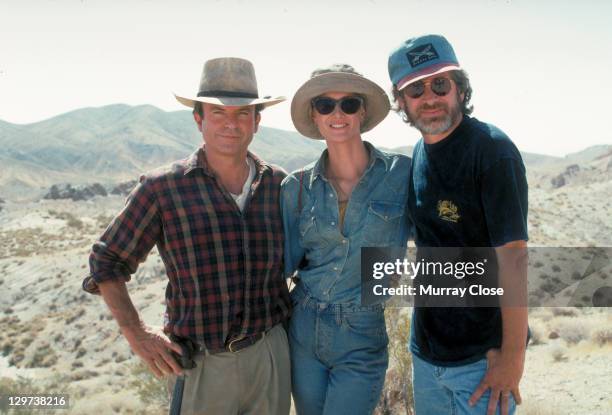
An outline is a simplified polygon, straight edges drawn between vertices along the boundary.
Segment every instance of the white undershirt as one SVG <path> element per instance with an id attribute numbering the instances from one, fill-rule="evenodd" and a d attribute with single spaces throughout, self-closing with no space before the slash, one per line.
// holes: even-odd
<path id="1" fill-rule="evenodd" d="M 244 209 L 248 194 L 252 183 L 255 177 L 256 170 L 254 161 L 249 157 L 247 156 L 246 162 L 249 167 L 249 173 L 245 182 L 243 186 L 242 191 L 239 195 L 234 194 L 230 192 L 230 194 L 234 200 L 241 211 L 245 210 Z"/>

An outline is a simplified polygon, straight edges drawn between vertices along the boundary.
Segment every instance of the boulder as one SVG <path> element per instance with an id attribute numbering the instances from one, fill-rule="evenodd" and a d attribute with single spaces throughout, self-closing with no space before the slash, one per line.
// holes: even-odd
<path id="1" fill-rule="evenodd" d="M 120 183 L 113 188 L 110 192 L 110 194 L 117 195 L 122 195 L 127 196 L 132 190 L 136 185 L 138 183 L 137 180 L 133 180 L 129 181 Z"/>
<path id="2" fill-rule="evenodd" d="M 60 199 L 70 199 L 74 201 L 87 200 L 97 196 L 107 196 L 108 194 L 105 188 L 101 184 L 97 183 L 90 185 L 85 185 L 73 187 L 70 183 L 66 184 L 62 184 L 52 185 L 47 194 L 42 198 L 55 200 Z"/>
<path id="3" fill-rule="evenodd" d="M 551 179 L 551 184 L 554 188 L 558 188 L 563 186 L 568 183 L 568 178 L 577 175 L 580 171 L 580 166 L 576 164 L 571 165 L 566 167 L 565 171 Z"/>

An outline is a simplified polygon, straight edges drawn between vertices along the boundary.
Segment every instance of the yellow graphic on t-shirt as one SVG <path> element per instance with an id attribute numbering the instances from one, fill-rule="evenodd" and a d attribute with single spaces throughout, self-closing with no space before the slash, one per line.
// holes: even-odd
<path id="1" fill-rule="evenodd" d="M 457 206 L 450 201 L 446 200 L 439 200 L 437 205 L 438 215 L 440 218 L 446 221 L 457 223 L 460 217 Z"/>

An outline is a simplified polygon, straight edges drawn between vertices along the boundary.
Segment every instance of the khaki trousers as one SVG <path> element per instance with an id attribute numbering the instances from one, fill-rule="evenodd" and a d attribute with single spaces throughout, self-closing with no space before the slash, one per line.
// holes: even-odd
<path id="1" fill-rule="evenodd" d="M 181 415 L 288 415 L 290 408 L 291 383 L 289 350 L 287 335 L 282 325 L 278 324 L 256 343 L 235 353 L 227 352 L 211 355 L 199 355 L 194 358 L 198 367 L 186 371 L 185 383 L 181 411 Z M 168 385 L 172 393 L 176 377 L 171 375 Z"/>

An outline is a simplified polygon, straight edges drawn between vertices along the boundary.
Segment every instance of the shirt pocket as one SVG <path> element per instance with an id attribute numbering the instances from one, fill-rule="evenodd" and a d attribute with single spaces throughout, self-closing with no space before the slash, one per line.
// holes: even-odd
<path id="1" fill-rule="evenodd" d="M 403 218 L 405 210 L 405 205 L 396 202 L 388 201 L 370 201 L 367 212 L 363 231 L 365 246 L 389 246 L 398 245 L 401 228 L 403 225 Z"/>
<path id="2" fill-rule="evenodd" d="M 299 227 L 301 242 L 302 246 L 307 250 L 316 251 L 326 247 L 328 243 L 325 238 L 322 237 L 320 230 L 320 225 L 314 213 L 310 212 L 306 215 L 303 215 L 300 220 Z"/>

